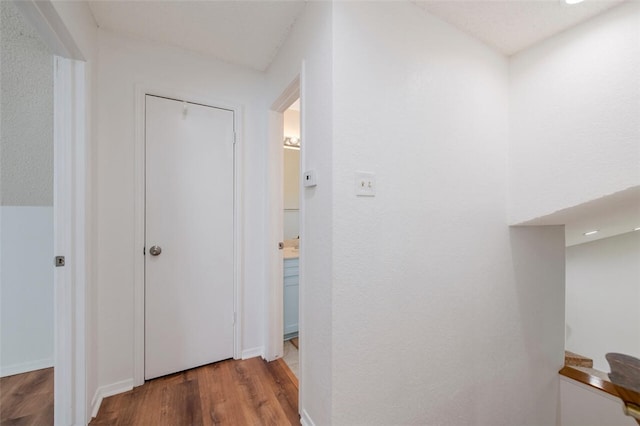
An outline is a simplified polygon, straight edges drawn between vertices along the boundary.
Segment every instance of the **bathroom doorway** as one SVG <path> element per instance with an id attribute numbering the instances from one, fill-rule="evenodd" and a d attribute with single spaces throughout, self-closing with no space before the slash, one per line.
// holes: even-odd
<path id="1" fill-rule="evenodd" d="M 300 232 L 300 150 L 301 146 L 300 127 L 300 100 L 298 99 L 283 112 L 283 172 L 282 176 L 283 198 L 282 215 L 283 231 L 282 240 L 284 244 L 283 251 L 283 359 L 295 376 L 299 377 L 299 254 Z"/>
<path id="2" fill-rule="evenodd" d="M 299 341 L 298 364 L 301 378 L 303 369 L 304 353 L 304 311 L 294 312 L 304 299 L 304 238 L 305 232 L 304 223 L 305 199 L 302 195 L 301 170 L 304 164 L 305 148 L 301 142 L 304 138 L 304 98 L 300 92 L 300 77 L 296 76 L 275 100 L 268 112 L 269 117 L 268 156 L 268 212 L 267 265 L 268 281 L 265 320 L 266 335 L 264 351 L 264 358 L 268 361 L 278 360 L 285 364 L 284 359 L 285 333 L 288 341 L 298 336 Z M 285 154 L 288 159 L 297 157 L 298 165 L 291 170 L 291 164 L 287 159 L 286 183 L 287 199 L 285 204 Z M 287 309 L 287 326 L 285 331 L 285 278 L 288 284 L 286 296 L 293 310 Z M 285 111 L 287 115 L 287 125 L 285 130 Z M 291 379 L 296 378 L 292 372 Z"/>

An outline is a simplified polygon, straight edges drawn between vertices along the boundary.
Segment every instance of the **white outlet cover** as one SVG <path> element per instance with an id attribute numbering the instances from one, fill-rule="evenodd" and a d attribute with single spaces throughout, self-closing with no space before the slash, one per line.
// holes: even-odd
<path id="1" fill-rule="evenodd" d="M 376 178 L 374 173 L 370 172 L 356 171 L 355 176 L 355 192 L 357 196 L 365 196 L 372 197 L 376 195 Z"/>

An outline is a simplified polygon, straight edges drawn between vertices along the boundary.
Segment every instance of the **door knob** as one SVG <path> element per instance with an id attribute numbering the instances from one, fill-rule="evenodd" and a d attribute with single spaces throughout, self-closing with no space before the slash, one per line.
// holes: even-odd
<path id="1" fill-rule="evenodd" d="M 161 254 L 162 250 L 160 246 L 153 245 L 149 250 L 149 253 L 153 256 L 157 256 Z"/>

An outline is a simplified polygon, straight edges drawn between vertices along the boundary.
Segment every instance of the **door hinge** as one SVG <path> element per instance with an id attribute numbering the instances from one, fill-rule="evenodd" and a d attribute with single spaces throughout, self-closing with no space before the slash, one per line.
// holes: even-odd
<path id="1" fill-rule="evenodd" d="M 65 266 L 65 256 L 56 256 L 55 259 L 55 266 L 57 267 L 61 267 Z"/>
<path id="2" fill-rule="evenodd" d="M 237 141 L 237 136 L 236 132 L 234 132 L 233 137 L 233 145 L 236 145 Z"/>
<path id="3" fill-rule="evenodd" d="M 143 256 L 146 255 L 146 247 L 143 247 Z"/>

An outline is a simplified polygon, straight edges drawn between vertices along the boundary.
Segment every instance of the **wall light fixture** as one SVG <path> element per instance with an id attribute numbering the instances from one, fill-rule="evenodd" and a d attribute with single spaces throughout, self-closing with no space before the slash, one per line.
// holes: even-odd
<path id="1" fill-rule="evenodd" d="M 300 138 L 296 137 L 285 137 L 284 140 L 284 147 L 291 148 L 295 148 L 300 149 Z"/>

